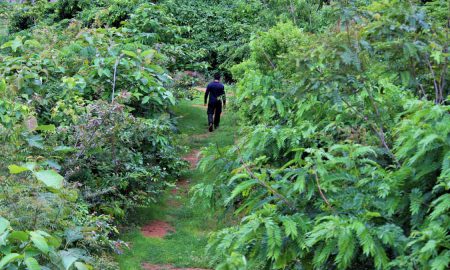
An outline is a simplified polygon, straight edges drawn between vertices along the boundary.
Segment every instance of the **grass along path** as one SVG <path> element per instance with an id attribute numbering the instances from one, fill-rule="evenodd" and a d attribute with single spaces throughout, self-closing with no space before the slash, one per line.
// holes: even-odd
<path id="1" fill-rule="evenodd" d="M 203 174 L 194 167 L 187 171 L 185 177 L 179 181 L 175 191 L 168 191 L 165 196 L 164 202 L 152 207 L 137 209 L 132 221 L 144 226 L 156 222 L 160 225 L 163 221 L 170 225 L 167 235 L 163 238 L 145 237 L 139 228 L 133 230 L 123 235 L 123 240 L 130 243 L 131 248 L 117 258 L 121 269 L 142 269 L 155 270 L 208 268 L 209 259 L 206 257 L 205 250 L 209 233 L 218 227 L 218 220 L 200 205 L 190 205 L 189 187 L 197 183 L 206 182 L 214 177 L 213 173 L 209 174 Z M 180 138 L 180 143 L 190 148 L 187 154 L 193 164 L 197 162 L 196 155 L 202 147 L 212 144 L 222 147 L 232 144 L 234 132 L 231 113 L 225 112 L 222 116 L 221 127 L 212 133 L 207 132 L 206 108 L 201 107 L 202 97 L 200 95 L 192 101 L 184 101 L 174 109 L 179 118 Z"/>

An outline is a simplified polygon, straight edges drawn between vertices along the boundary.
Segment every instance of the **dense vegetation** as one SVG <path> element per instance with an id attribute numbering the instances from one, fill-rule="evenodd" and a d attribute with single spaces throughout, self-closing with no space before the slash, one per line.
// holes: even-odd
<path id="1" fill-rule="evenodd" d="M 192 187 L 193 203 L 227 217 L 226 227 L 211 234 L 207 249 L 212 269 L 448 269 L 450 262 L 450 155 L 449 54 L 450 3 L 445 0 L 420 1 L 384 0 L 236 0 L 159 1 L 129 0 L 62 0 L 17 4 L 0 3 L 0 43 L 0 269 L 118 269 L 113 253 L 120 253 L 128 247 L 119 236 L 125 225 L 133 226 L 130 215 L 136 207 L 148 207 L 162 200 L 164 191 L 178 179 L 187 165 L 180 157 L 184 149 L 179 139 L 178 106 L 182 100 L 193 97 L 192 88 L 218 70 L 233 87 L 234 100 L 231 104 L 238 126 L 234 145 L 225 147 L 213 144 L 203 149 L 203 159 L 199 166 L 210 179 Z M 211 168 L 219 172 L 213 178 Z"/>

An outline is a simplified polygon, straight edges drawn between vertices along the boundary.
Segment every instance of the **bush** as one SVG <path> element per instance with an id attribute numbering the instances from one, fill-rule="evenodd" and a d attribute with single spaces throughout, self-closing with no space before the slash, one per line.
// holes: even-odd
<path id="1" fill-rule="evenodd" d="M 99 101 L 88 106 L 87 113 L 81 116 L 77 124 L 65 131 L 68 139 L 67 144 L 76 146 L 75 153 L 67 158 L 63 167 L 69 181 L 80 183 L 83 189 L 84 197 L 92 205 L 114 216 L 123 217 L 125 212 L 132 207 L 148 204 L 158 200 L 159 195 L 171 182 L 175 181 L 185 167 L 185 163 L 176 156 L 177 150 L 168 135 L 171 130 L 170 123 L 163 119 L 146 120 L 138 118 L 127 112 L 124 106 L 117 103 L 110 104 Z"/>
<path id="2" fill-rule="evenodd" d="M 211 184 L 201 184 L 194 187 L 194 195 L 221 209 L 233 209 L 238 221 L 212 235 L 208 247 L 218 269 L 421 269 L 442 270 L 448 268 L 449 199 L 448 168 L 450 125 L 448 100 L 442 97 L 442 83 L 449 75 L 444 60 L 437 56 L 446 50 L 447 39 L 441 35 L 445 30 L 426 16 L 424 7 L 401 1 L 375 1 L 367 7 L 357 1 L 345 6 L 340 19 L 353 18 L 343 23 L 347 31 L 331 28 L 327 32 L 306 33 L 291 23 L 281 23 L 254 39 L 250 45 L 250 58 L 232 69 L 237 80 L 235 108 L 243 126 L 240 142 L 226 152 L 210 148 L 200 168 L 224 168 L 221 175 Z"/>

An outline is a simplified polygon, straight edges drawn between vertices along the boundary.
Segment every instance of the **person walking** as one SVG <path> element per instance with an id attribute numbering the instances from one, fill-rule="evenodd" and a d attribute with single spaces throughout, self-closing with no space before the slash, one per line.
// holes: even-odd
<path id="1" fill-rule="evenodd" d="M 220 82 L 221 76 L 217 73 L 214 77 L 214 81 L 208 84 L 205 94 L 204 99 L 204 104 L 207 108 L 208 121 L 209 131 L 211 132 L 219 127 L 220 123 L 220 118 L 222 111 L 226 105 L 226 98 L 224 89 L 224 85 Z M 207 101 L 209 96 L 209 102 Z"/>

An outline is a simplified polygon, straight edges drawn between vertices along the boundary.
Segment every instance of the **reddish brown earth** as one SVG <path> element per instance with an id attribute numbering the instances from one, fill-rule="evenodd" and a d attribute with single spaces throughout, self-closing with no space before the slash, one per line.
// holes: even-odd
<path id="1" fill-rule="evenodd" d="M 184 157 L 182 158 L 185 160 L 189 162 L 191 166 L 191 169 L 195 169 L 199 160 L 200 152 L 199 150 L 193 150 L 192 152 Z"/>
<path id="2" fill-rule="evenodd" d="M 171 225 L 166 222 L 157 220 L 155 220 L 141 228 L 141 232 L 145 237 L 162 238 L 170 232 L 175 232 L 175 230 Z"/>
<path id="3" fill-rule="evenodd" d="M 171 225 L 166 222 L 158 220 L 155 220 L 141 228 L 141 232 L 145 237 L 149 237 L 162 238 L 170 232 L 175 232 L 175 229 Z M 199 150 L 194 150 L 183 158 L 183 159 L 189 162 L 191 169 L 195 169 L 199 160 L 200 152 Z M 176 187 L 170 192 L 174 195 L 178 195 L 181 192 L 186 192 L 189 188 L 189 181 L 184 179 L 178 181 Z M 174 200 L 169 201 L 169 205 L 176 207 L 181 206 L 178 202 Z"/>
<path id="4" fill-rule="evenodd" d="M 177 268 L 171 265 L 156 265 L 145 263 L 142 266 L 144 270 L 207 270 L 209 269 L 193 268 Z"/>
<path id="5" fill-rule="evenodd" d="M 187 191 L 188 191 L 189 187 L 189 181 L 184 179 L 181 180 L 180 180 L 176 183 L 176 187 L 175 188 L 171 190 L 171 194 L 176 195 L 180 195 L 178 194 L 183 193 Z"/>

